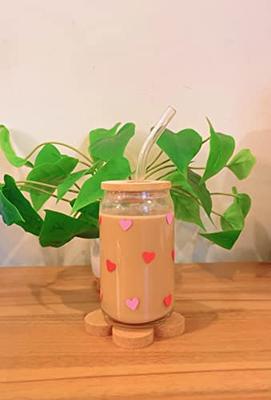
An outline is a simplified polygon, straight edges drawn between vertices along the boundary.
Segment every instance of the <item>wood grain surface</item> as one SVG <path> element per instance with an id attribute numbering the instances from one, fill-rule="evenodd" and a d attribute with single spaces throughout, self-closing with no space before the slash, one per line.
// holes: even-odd
<path id="1" fill-rule="evenodd" d="M 221 400 L 232 399 L 260 400 L 271 399 L 271 264 L 248 263 L 176 265 L 176 310 L 186 316 L 186 330 L 184 335 L 166 340 L 157 340 L 150 347 L 136 350 L 118 349 L 112 342 L 111 337 L 99 338 L 85 334 L 83 316 L 98 307 L 98 296 L 89 267 L 58 267 L 0 268 L 0 400 L 37 400 L 142 399 L 160 400 L 199 399 Z"/>

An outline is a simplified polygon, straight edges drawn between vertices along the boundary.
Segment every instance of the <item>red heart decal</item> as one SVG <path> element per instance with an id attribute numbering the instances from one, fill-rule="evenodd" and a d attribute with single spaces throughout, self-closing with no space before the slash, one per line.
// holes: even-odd
<path id="1" fill-rule="evenodd" d="M 175 250 L 173 249 L 171 253 L 171 256 L 174 263 L 175 260 Z"/>
<path id="2" fill-rule="evenodd" d="M 156 255 L 155 252 L 143 252 L 142 255 L 144 262 L 147 264 L 151 263 L 154 259 Z"/>
<path id="3" fill-rule="evenodd" d="M 164 298 L 163 301 L 166 307 L 169 307 L 172 303 L 172 295 L 170 294 Z"/>
<path id="4" fill-rule="evenodd" d="M 106 266 L 108 271 L 111 272 L 112 272 L 116 269 L 117 265 L 113 262 L 109 260 L 106 260 Z"/>

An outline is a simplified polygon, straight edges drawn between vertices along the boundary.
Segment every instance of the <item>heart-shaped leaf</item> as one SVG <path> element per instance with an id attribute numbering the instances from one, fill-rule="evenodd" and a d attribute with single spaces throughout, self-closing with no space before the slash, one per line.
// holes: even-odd
<path id="1" fill-rule="evenodd" d="M 100 202 L 98 201 L 93 203 L 92 203 L 87 206 L 80 209 L 80 215 L 79 220 L 81 217 L 85 220 L 89 220 L 88 219 L 92 222 L 95 221 L 95 224 L 98 224 L 99 214 Z"/>
<path id="2" fill-rule="evenodd" d="M 188 183 L 188 178 L 184 176 L 181 172 L 177 171 L 170 174 L 166 177 L 166 180 L 168 180 L 172 183 L 172 187 L 185 191 L 195 196 L 196 196 L 196 194 L 193 189 L 189 182 Z"/>
<path id="3" fill-rule="evenodd" d="M 93 132 L 90 136 L 90 145 L 89 150 L 91 155 L 95 160 L 99 159 L 100 160 L 108 161 L 114 158 L 123 156 L 126 147 L 129 141 L 135 132 L 135 125 L 132 123 L 128 123 L 120 128 L 118 132 L 115 132 L 116 124 L 112 129 L 109 134 L 103 133 L 99 139 L 97 139 L 97 134 L 95 135 L 95 139 L 93 142 Z"/>
<path id="4" fill-rule="evenodd" d="M 43 164 L 50 163 L 54 163 L 61 159 L 62 156 L 58 149 L 53 145 L 51 144 L 45 144 L 40 151 L 37 156 L 34 163 L 35 167 L 36 167 Z"/>
<path id="5" fill-rule="evenodd" d="M 99 232 L 97 225 L 91 225 L 89 220 L 77 219 L 67 215 L 54 211 L 46 210 L 46 214 L 44 222 L 41 230 L 39 239 L 41 246 L 45 247 L 48 246 L 56 247 L 60 247 L 71 240 L 76 236 L 81 237 L 94 238 L 98 238 Z"/>
<path id="6" fill-rule="evenodd" d="M 244 218 L 246 217 L 251 207 L 251 201 L 250 196 L 244 193 L 237 193 L 237 191 L 234 192 L 235 188 L 233 188 L 233 193 L 237 195 L 236 200 L 240 207 L 242 211 Z"/>
<path id="7" fill-rule="evenodd" d="M 111 128 L 110 129 L 100 128 L 95 129 L 89 132 L 89 143 L 90 141 L 89 153 L 92 157 L 93 156 L 91 153 L 91 146 L 98 141 L 109 137 L 115 135 L 118 129 L 121 124 L 122 123 L 118 122 Z"/>
<path id="8" fill-rule="evenodd" d="M 65 180 L 57 187 L 57 196 L 58 200 L 60 200 L 80 178 L 87 174 L 90 171 L 87 169 L 79 171 L 78 171 L 67 176 Z"/>
<path id="9" fill-rule="evenodd" d="M 25 165 L 29 167 L 33 167 L 32 163 L 25 159 L 21 157 L 17 156 L 11 144 L 10 139 L 10 135 L 8 130 L 5 126 L 1 125 L 0 126 L 0 148 L 4 153 L 6 157 L 10 164 L 16 167 L 21 167 Z"/>
<path id="10" fill-rule="evenodd" d="M 203 208 L 209 217 L 211 213 L 212 209 L 212 201 L 210 193 L 207 188 L 205 184 L 200 184 L 201 178 L 202 177 L 189 169 L 188 172 L 188 181 L 197 197 L 198 197 L 201 203 Z"/>
<path id="11" fill-rule="evenodd" d="M 22 227 L 26 231 L 31 233 L 35 235 L 39 235 L 41 229 L 42 223 L 42 219 L 32 207 L 29 201 L 25 198 L 21 192 L 17 187 L 13 178 L 9 175 L 5 175 L 4 179 L 5 183 L 1 189 L 0 202 L 0 212 L 4 221 L 8 226 L 14 223 Z"/>
<path id="12" fill-rule="evenodd" d="M 174 205 L 174 210 L 175 218 L 188 222 L 194 223 L 201 227 L 201 228 L 205 229 L 200 217 L 200 207 L 198 203 L 194 198 L 180 192 L 173 189 L 172 191 L 171 189 L 171 195 Z"/>
<path id="13" fill-rule="evenodd" d="M 224 213 L 220 220 L 221 228 L 222 226 L 223 231 L 230 230 L 242 230 L 244 226 L 245 221 L 245 217 L 246 217 L 249 211 L 251 206 L 251 202 L 250 198 L 247 194 L 243 193 L 236 193 L 236 197 L 234 199 L 232 203 Z"/>
<path id="14" fill-rule="evenodd" d="M 80 209 L 80 215 L 78 218 L 78 219 L 83 218 L 84 220 L 88 220 L 88 219 L 93 223 L 97 225 L 98 225 L 99 221 L 99 215 L 100 201 L 96 201 Z M 74 204 L 76 200 L 76 199 L 73 199 L 70 203 L 70 204 L 72 208 Z"/>
<path id="15" fill-rule="evenodd" d="M 256 162 L 256 159 L 249 149 L 244 149 L 240 151 L 232 158 L 232 159 L 227 166 L 237 177 L 237 178 L 241 180 L 246 178 L 250 173 L 252 169 Z"/>
<path id="16" fill-rule="evenodd" d="M 210 129 L 210 145 L 209 154 L 206 167 L 202 178 L 201 179 L 201 183 L 205 182 L 208 179 L 215 175 L 225 167 L 228 161 L 232 155 L 235 147 L 235 142 L 233 137 L 220 133 L 216 133 L 209 120 L 208 121 Z"/>
<path id="17" fill-rule="evenodd" d="M 36 184 L 31 184 L 31 181 L 39 182 L 48 184 L 56 186 L 63 182 L 67 176 L 71 173 L 76 166 L 78 162 L 78 160 L 72 157 L 67 156 L 63 156 L 55 163 L 44 163 L 33 168 L 26 179 L 30 182 L 28 187 L 26 183 L 26 189 L 29 188 L 32 203 L 35 209 L 39 210 L 46 201 L 48 200 L 55 190 L 55 188 L 46 187 L 40 186 Z"/>
<path id="18" fill-rule="evenodd" d="M 172 187 L 180 190 L 186 192 L 196 199 L 200 201 L 203 208 L 209 217 L 210 218 L 212 207 L 212 201 L 210 193 L 207 188 L 205 184 L 200 184 L 201 176 L 188 169 L 188 175 L 186 179 L 183 174 L 179 172 L 175 172 L 169 175 L 166 179 L 171 181 Z"/>
<path id="19" fill-rule="evenodd" d="M 78 219 L 79 220 L 88 221 L 91 226 L 95 226 L 98 227 L 99 223 L 99 209 L 100 203 L 98 202 L 94 202 L 85 207 L 80 210 L 80 215 Z M 83 238 L 89 238 L 93 237 L 88 235 L 93 233 L 92 232 L 92 231 L 89 232 L 87 231 L 76 236 Z"/>
<path id="20" fill-rule="evenodd" d="M 6 198 L 2 192 L 2 190 L 0 190 L 0 214 L 2 217 L 4 223 L 9 226 L 13 224 L 18 224 L 23 223 L 25 222 L 23 218 L 15 206 Z"/>
<path id="21" fill-rule="evenodd" d="M 98 200 L 103 196 L 103 192 L 101 188 L 101 182 L 108 180 L 115 180 L 124 179 L 128 177 L 131 173 L 130 165 L 127 159 L 123 157 L 119 157 L 111 160 L 106 163 L 102 168 L 98 170 L 96 174 L 85 181 L 75 202 L 73 206 L 73 211 L 78 211 L 84 207 Z"/>
<path id="22" fill-rule="evenodd" d="M 232 230 L 242 230 L 244 226 L 244 219 L 242 211 L 240 207 L 237 203 L 238 202 L 234 201 L 225 212 L 221 218 L 220 219 L 220 224 L 223 231 Z"/>
<path id="23" fill-rule="evenodd" d="M 191 129 L 185 129 L 176 133 L 166 129 L 157 142 L 159 146 L 168 156 L 171 160 L 182 173 L 186 176 L 187 172 L 187 167 L 190 162 L 200 150 L 202 143 L 202 138 L 195 130 Z"/>
<path id="24" fill-rule="evenodd" d="M 226 230 L 228 231 L 224 231 L 209 233 L 200 233 L 200 235 L 218 245 L 226 249 L 231 249 L 239 237 L 241 232 L 241 230 Z"/>

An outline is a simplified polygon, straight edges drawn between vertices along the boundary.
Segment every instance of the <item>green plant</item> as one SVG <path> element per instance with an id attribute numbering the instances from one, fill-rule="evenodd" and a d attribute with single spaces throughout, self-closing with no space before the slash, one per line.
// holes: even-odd
<path id="1" fill-rule="evenodd" d="M 15 167 L 27 167 L 29 172 L 24 180 L 16 180 L 8 175 L 4 175 L 4 182 L 0 184 L 0 210 L 4 223 L 8 225 L 17 224 L 26 231 L 38 236 L 41 246 L 60 247 L 75 237 L 88 238 L 95 238 L 99 236 L 98 216 L 99 212 L 99 203 L 103 195 L 100 185 L 105 180 L 132 178 L 132 172 L 129 162 L 124 156 L 125 148 L 135 132 L 135 126 L 132 122 L 122 125 L 118 123 L 110 129 L 97 129 L 89 132 L 89 142 L 88 155 L 69 145 L 59 142 L 48 142 L 40 144 L 25 158 L 17 156 L 12 146 L 8 129 L 4 125 L 0 126 L 0 146 L 8 161 Z M 146 178 L 165 179 L 172 181 L 171 195 L 174 203 L 176 218 L 199 226 L 202 230 L 201 235 L 220 246 L 229 249 L 234 245 L 244 227 L 245 220 L 251 205 L 250 197 L 246 193 L 241 193 L 234 187 L 230 193 L 210 192 L 206 182 L 225 168 L 229 169 L 239 180 L 247 177 L 255 163 L 255 158 L 249 149 L 243 149 L 232 157 L 235 146 L 234 138 L 228 135 L 216 132 L 208 120 L 210 135 L 204 140 L 194 129 L 184 129 L 174 134 L 169 129 L 164 132 L 157 143 L 161 150 L 157 156 L 147 167 Z M 213 196 L 227 195 L 231 201 L 224 213 L 219 213 L 213 209 Z M 57 202 L 67 202 L 71 211 L 67 214 L 46 208 L 47 199 L 54 197 Z M 205 167 L 195 166 L 195 158 L 203 147 L 209 144 L 209 153 Z M 203 212 L 214 226 L 214 217 L 219 219 L 220 229 L 207 234 L 202 216 Z M 77 158 L 62 154 L 58 148 L 65 148 L 75 153 Z"/>

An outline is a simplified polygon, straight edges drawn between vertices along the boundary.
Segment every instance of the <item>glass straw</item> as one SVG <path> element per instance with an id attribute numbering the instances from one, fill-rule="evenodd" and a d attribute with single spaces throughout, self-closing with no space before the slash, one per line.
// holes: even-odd
<path id="1" fill-rule="evenodd" d="M 147 164 L 148 157 L 151 149 L 154 144 L 165 130 L 167 126 L 176 113 L 176 110 L 170 105 L 152 129 L 143 144 L 139 154 L 135 177 L 136 180 L 144 180 Z"/>

